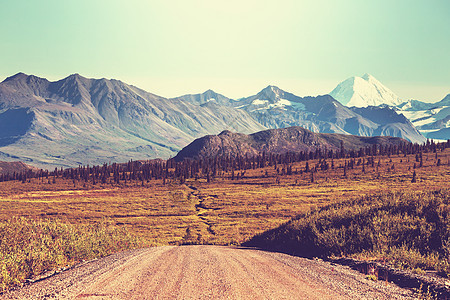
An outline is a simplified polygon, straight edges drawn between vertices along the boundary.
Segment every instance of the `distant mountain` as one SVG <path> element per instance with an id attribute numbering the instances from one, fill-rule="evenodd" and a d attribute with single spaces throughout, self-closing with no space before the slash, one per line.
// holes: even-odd
<path id="1" fill-rule="evenodd" d="M 390 90 L 368 73 L 361 77 L 352 77 L 342 82 L 329 94 L 337 100 L 348 107 L 363 108 L 371 106 L 375 106 L 379 109 L 386 111 L 385 107 L 389 107 L 395 110 L 399 114 L 404 115 L 417 129 L 422 135 L 428 138 L 439 139 L 450 139 L 450 101 L 450 94 L 446 96 L 443 100 L 433 103 L 424 102 L 416 100 L 403 101 Z M 399 134 L 404 131 L 404 137 L 412 133 L 411 129 L 397 123 L 393 127 L 376 130 L 376 134 Z M 393 122 L 378 114 L 388 123 Z M 394 116 L 390 112 L 389 116 Z M 351 109 L 356 112 L 359 110 Z"/>
<path id="2" fill-rule="evenodd" d="M 354 106 L 357 107 L 361 107 L 385 105 L 393 106 L 401 104 L 403 101 L 396 95 L 375 78 L 369 74 L 365 74 L 361 77 L 356 76 L 347 79 L 339 84 L 330 94 L 334 98 L 344 105 L 350 107 Z"/>
<path id="3" fill-rule="evenodd" d="M 126 161 L 130 159 L 139 159 L 168 158 L 197 137 L 218 133 L 226 129 L 249 133 L 265 129 L 265 127 L 255 121 L 244 111 L 211 103 L 199 106 L 175 99 L 167 99 L 150 93 L 117 80 L 97 79 L 89 79 L 76 74 L 52 83 L 46 79 L 19 73 L 0 82 L 0 160 L 20 160 L 40 166 L 75 166 L 79 164 L 100 164 L 111 161 Z"/>
<path id="4" fill-rule="evenodd" d="M 363 117 L 380 125 L 368 136 L 390 136 L 406 138 L 412 142 L 422 143 L 426 140 L 421 134 L 406 117 L 401 114 L 399 114 L 392 108 L 384 106 L 375 107 L 372 106 L 363 108 L 352 107 L 351 110 Z"/>
<path id="5" fill-rule="evenodd" d="M 409 100 L 397 106 L 396 109 L 398 113 L 402 114 L 410 120 L 422 134 L 428 138 L 435 139 L 446 140 L 450 139 L 450 94 L 449 94 L 440 101 L 433 103 L 429 103 L 416 100 Z"/>
<path id="6" fill-rule="evenodd" d="M 350 134 L 363 136 L 390 135 L 407 139 L 413 142 L 423 143 L 425 139 L 406 118 L 400 116 L 392 109 L 388 107 L 370 108 L 362 108 L 358 110 L 346 107 L 329 95 L 313 97 L 300 97 L 284 91 L 277 87 L 273 86 L 269 86 L 255 95 L 241 99 L 232 103 L 235 107 L 247 111 L 257 121 L 261 124 L 269 128 L 283 128 L 293 126 L 300 126 L 308 129 L 314 132 Z"/>
<path id="7" fill-rule="evenodd" d="M 234 101 L 234 100 L 231 99 L 215 92 L 211 90 L 207 90 L 207 91 L 201 94 L 189 94 L 178 97 L 172 99 L 185 101 L 196 105 L 202 105 L 210 102 L 215 104 L 227 106 L 231 106 Z"/>
<path id="8" fill-rule="evenodd" d="M 243 98 L 238 101 L 234 102 L 234 106 L 242 108 L 245 107 L 246 110 L 251 111 L 263 110 L 276 109 L 298 109 L 302 110 L 305 109 L 304 105 L 299 102 L 302 98 L 290 93 L 286 92 L 279 88 L 275 86 L 270 85 L 265 88 L 255 95 L 245 98 Z"/>
<path id="9" fill-rule="evenodd" d="M 251 156 L 259 154 L 263 152 L 280 154 L 288 152 L 315 151 L 316 149 L 340 151 L 341 141 L 345 149 L 352 149 L 357 150 L 362 147 L 370 146 L 375 144 L 392 145 L 398 145 L 409 142 L 401 138 L 387 137 L 363 137 L 359 136 L 338 134 L 316 133 L 300 127 L 291 127 L 287 128 L 266 130 L 248 135 L 226 131 L 223 132 L 218 135 L 210 135 L 197 139 L 180 151 L 174 159 L 177 160 L 214 157 L 222 155 L 230 155 L 234 156 L 238 154 L 243 156 L 247 155 Z"/>
<path id="10" fill-rule="evenodd" d="M 20 173 L 30 171 L 28 170 L 34 171 L 38 171 L 38 169 L 32 166 L 31 166 L 19 161 L 13 162 L 8 162 L 0 161 L 0 175 L 4 175 L 8 174 L 12 175 L 14 173 Z"/>

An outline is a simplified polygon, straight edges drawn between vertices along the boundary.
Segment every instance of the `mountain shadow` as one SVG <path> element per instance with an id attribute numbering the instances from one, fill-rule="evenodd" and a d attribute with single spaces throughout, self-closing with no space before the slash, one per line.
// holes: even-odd
<path id="1" fill-rule="evenodd" d="M 34 117 L 34 113 L 26 108 L 20 108 L 16 109 L 10 109 L 0 114 L 0 147 L 9 145 L 14 143 L 24 136 L 30 128 L 32 124 Z"/>

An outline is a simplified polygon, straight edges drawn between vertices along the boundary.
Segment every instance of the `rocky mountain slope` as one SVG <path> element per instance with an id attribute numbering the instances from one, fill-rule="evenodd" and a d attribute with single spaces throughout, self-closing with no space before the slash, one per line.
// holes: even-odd
<path id="1" fill-rule="evenodd" d="M 218 135 L 210 135 L 197 139 L 180 151 L 174 159 L 177 160 L 213 157 L 223 155 L 228 155 L 235 156 L 239 154 L 243 156 L 247 155 L 251 156 L 259 154 L 263 152 L 272 153 L 301 152 L 299 151 L 315 151 L 316 149 L 340 151 L 341 147 L 341 141 L 344 148 L 357 150 L 362 147 L 370 146 L 375 144 L 392 145 L 399 145 L 403 143 L 409 143 L 406 140 L 394 137 L 365 137 L 350 135 L 322 133 L 315 133 L 301 127 L 288 127 L 290 128 L 272 129 L 254 133 L 249 135 L 224 131 Z"/>
<path id="2" fill-rule="evenodd" d="M 249 133 L 266 128 L 255 121 L 244 111 L 211 103 L 199 106 L 175 99 L 167 99 L 150 93 L 117 80 L 97 79 L 89 79 L 76 74 L 52 83 L 46 79 L 19 73 L 0 82 L 0 160 L 21 160 L 39 166 L 75 166 L 79 164 L 100 164 L 111 161 L 123 161 L 134 159 L 168 158 L 197 137 L 218 133 L 226 129 Z"/>

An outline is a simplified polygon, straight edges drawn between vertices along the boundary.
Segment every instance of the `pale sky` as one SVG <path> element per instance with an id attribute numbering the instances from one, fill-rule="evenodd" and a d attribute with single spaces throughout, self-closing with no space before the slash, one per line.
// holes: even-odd
<path id="1" fill-rule="evenodd" d="M 91 78 L 115 78 L 165 97 L 173 97 L 189 93 L 200 93 L 210 88 L 233 99 L 253 95 L 268 85 L 274 85 L 300 96 L 323 94 L 329 93 L 340 82 L 349 77 L 370 73 L 403 99 L 415 99 L 434 102 L 440 100 L 450 92 L 450 1 L 446 0 L 382 0 L 374 1 L 352 0 L 315 0 L 311 1 L 293 0 L 157 0 L 130 0 L 126 1 L 112 0 L 0 0 L 0 80 L 19 72 L 57 80 L 75 73 Z"/>

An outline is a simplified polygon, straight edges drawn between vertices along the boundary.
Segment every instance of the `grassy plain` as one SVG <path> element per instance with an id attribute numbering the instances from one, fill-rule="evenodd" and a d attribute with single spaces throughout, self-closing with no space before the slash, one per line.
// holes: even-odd
<path id="1" fill-rule="evenodd" d="M 374 166 L 365 165 L 363 173 L 362 165 L 355 165 L 354 169 L 348 169 L 345 177 L 343 169 L 344 159 L 334 160 L 334 169 L 314 173 L 314 182 L 311 183 L 311 172 L 288 175 L 281 175 L 283 166 L 278 164 L 279 173 L 273 166 L 262 169 L 246 170 L 244 178 L 232 181 L 229 173 L 209 183 L 204 180 L 191 180 L 182 185 L 173 183 L 163 185 L 161 181 L 144 182 L 143 186 L 140 181 L 119 185 L 74 183 L 70 180 L 56 178 L 56 183 L 34 179 L 24 183 L 15 181 L 0 183 L 0 220 L 6 220 L 13 216 L 21 216 L 32 218 L 54 219 L 73 224 L 96 224 L 105 219 L 120 227 L 124 227 L 144 238 L 154 245 L 187 243 L 239 244 L 257 234 L 280 225 L 295 216 L 311 209 L 338 202 L 351 200 L 386 191 L 425 191 L 447 187 L 450 180 L 450 148 L 443 152 L 423 154 L 423 166 L 419 168 L 414 155 L 396 155 L 389 157 L 375 157 Z M 293 165 L 293 172 L 305 169 L 305 161 Z M 417 182 L 411 183 L 415 163 L 416 167 Z M 313 167 L 318 161 L 309 161 L 309 166 Z M 442 165 L 436 166 L 439 158 Z"/>

